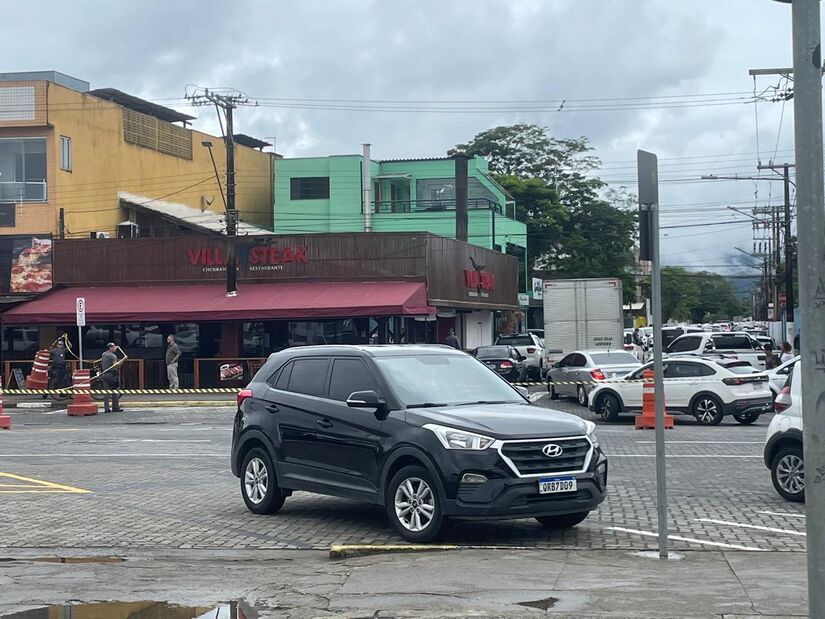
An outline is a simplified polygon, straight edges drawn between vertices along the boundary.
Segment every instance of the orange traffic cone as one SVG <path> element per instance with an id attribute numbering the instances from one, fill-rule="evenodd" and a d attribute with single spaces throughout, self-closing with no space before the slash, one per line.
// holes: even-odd
<path id="1" fill-rule="evenodd" d="M 89 416 L 98 414 L 98 404 L 92 401 L 91 396 L 89 392 L 90 388 L 90 370 L 76 370 L 72 378 L 73 382 L 72 386 L 73 392 L 73 403 L 67 407 L 67 414 L 70 416 Z"/>
<path id="2" fill-rule="evenodd" d="M 653 370 L 645 370 L 643 374 L 643 380 L 642 413 L 635 418 L 635 425 L 636 429 L 653 429 L 656 427 L 655 404 L 654 379 L 654 374 Z M 665 412 L 664 417 L 664 429 L 670 429 L 674 427 L 674 422 L 673 417 Z"/>
<path id="3" fill-rule="evenodd" d="M 26 379 L 26 389 L 47 389 L 48 385 L 48 369 L 50 357 L 49 351 L 44 349 L 37 352 L 34 361 L 31 373 Z"/>
<path id="4" fill-rule="evenodd" d="M 2 381 L 0 378 L 0 429 L 11 430 L 11 420 L 10 416 L 6 415 L 3 410 L 2 397 Z"/>

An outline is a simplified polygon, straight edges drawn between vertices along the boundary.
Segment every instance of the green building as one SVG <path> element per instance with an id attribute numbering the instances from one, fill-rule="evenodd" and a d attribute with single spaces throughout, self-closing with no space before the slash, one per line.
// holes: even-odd
<path id="1" fill-rule="evenodd" d="M 456 239 L 455 161 L 451 158 L 369 160 L 368 178 L 364 173 L 362 155 L 340 155 L 323 157 L 277 159 L 275 166 L 274 231 L 279 234 L 370 231 L 379 232 L 426 232 Z M 479 156 L 468 160 L 468 243 L 510 254 L 518 258 L 520 267 L 519 290 L 526 291 L 526 224 L 515 219 L 515 204 L 512 198 L 489 174 L 487 161 Z M 365 215 L 363 207 L 365 177 L 370 187 L 370 212 Z"/>

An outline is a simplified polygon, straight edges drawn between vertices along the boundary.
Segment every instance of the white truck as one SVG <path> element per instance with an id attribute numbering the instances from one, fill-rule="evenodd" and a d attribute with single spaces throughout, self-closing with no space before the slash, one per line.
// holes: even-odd
<path id="1" fill-rule="evenodd" d="M 543 300 L 545 335 L 545 345 L 543 368 L 548 369 L 572 351 L 624 350 L 623 293 L 621 280 L 615 278 L 596 279 L 544 280 Z"/>

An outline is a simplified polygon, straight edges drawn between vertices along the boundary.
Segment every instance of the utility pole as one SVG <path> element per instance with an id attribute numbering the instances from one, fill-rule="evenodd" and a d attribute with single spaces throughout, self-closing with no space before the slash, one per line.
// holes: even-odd
<path id="1" fill-rule="evenodd" d="M 794 103 L 794 127 L 797 193 L 797 220 L 801 323 L 800 331 L 804 460 L 805 478 L 809 611 L 809 617 L 825 617 L 825 484 L 825 249 L 821 240 L 825 237 L 825 189 L 823 175 L 822 71 L 820 17 L 820 0 L 792 0 Z"/>
<path id="2" fill-rule="evenodd" d="M 226 156 L 226 233 L 227 237 L 226 276 L 226 297 L 233 297 L 237 295 L 237 268 L 235 254 L 235 244 L 237 232 L 237 213 L 235 202 L 236 191 L 234 150 L 235 146 L 234 135 L 233 110 L 240 105 L 249 104 L 248 98 L 238 95 L 226 95 L 213 92 L 208 89 L 198 89 L 194 94 L 185 96 L 194 106 L 214 105 L 218 111 L 219 119 L 222 111 L 225 119 L 225 126 L 224 137 Z"/>

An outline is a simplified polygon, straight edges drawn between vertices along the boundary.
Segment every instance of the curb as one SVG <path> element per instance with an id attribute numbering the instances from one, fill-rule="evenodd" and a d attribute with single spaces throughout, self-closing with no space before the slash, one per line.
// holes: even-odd
<path id="1" fill-rule="evenodd" d="M 329 559 L 344 559 L 381 554 L 404 553 L 438 552 L 457 550 L 461 547 L 454 545 L 334 545 L 330 547 L 329 554 Z"/>

